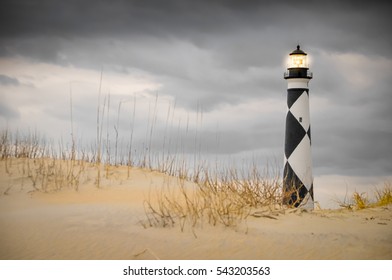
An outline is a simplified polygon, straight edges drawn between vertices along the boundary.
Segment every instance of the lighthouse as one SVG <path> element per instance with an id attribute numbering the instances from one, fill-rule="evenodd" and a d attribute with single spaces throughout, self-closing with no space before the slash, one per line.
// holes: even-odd
<path id="1" fill-rule="evenodd" d="M 293 207 L 302 207 L 308 209 L 314 209 L 313 184 L 311 146 L 310 113 L 309 115 L 309 89 L 308 85 L 313 76 L 309 69 L 307 54 L 298 45 L 296 49 L 290 53 L 287 71 L 284 73 L 284 77 L 287 81 L 287 111 L 285 129 L 284 161 L 283 180 L 283 204 Z"/>

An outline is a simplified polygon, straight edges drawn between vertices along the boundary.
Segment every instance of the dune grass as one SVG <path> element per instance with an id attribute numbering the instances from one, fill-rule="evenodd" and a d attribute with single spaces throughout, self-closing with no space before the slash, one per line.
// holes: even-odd
<path id="1" fill-rule="evenodd" d="M 14 163 L 18 165 L 17 171 L 31 180 L 34 190 L 38 191 L 47 192 L 59 190 L 66 187 L 78 190 L 80 179 L 86 167 L 88 160 L 86 156 L 82 152 L 81 159 L 76 159 L 74 147 L 67 153 L 60 143 L 58 150 L 49 144 L 36 132 L 28 134 L 27 136 L 20 135 L 18 132 L 13 135 L 7 130 L 0 132 L 0 160 L 4 162 L 4 166 L 6 174 L 13 175 L 11 170 Z"/>
<path id="2" fill-rule="evenodd" d="M 350 199 L 346 199 L 343 201 L 338 201 L 339 205 L 343 208 L 359 210 L 363 209 L 379 207 L 383 207 L 392 204 L 392 183 L 387 180 L 382 188 L 375 188 L 373 192 L 374 192 L 372 198 L 370 198 L 370 194 L 366 192 L 359 193 L 355 192 L 352 194 Z"/>
<path id="3" fill-rule="evenodd" d="M 390 182 L 385 182 L 384 185 L 383 189 L 376 189 L 375 193 L 376 199 L 376 206 L 385 206 L 391 204 L 392 204 L 392 183 Z"/>
<path id="4" fill-rule="evenodd" d="M 206 223 L 213 226 L 220 225 L 228 227 L 235 227 L 243 222 L 251 214 L 252 210 L 263 207 L 269 207 L 271 210 L 281 206 L 282 197 L 281 186 L 279 176 L 270 176 L 267 171 L 262 174 L 255 166 L 246 173 L 238 174 L 237 169 L 229 169 L 219 175 L 216 172 L 212 173 L 205 169 L 193 186 L 186 186 L 184 179 L 179 185 L 179 189 L 175 190 L 169 189 L 162 189 L 160 193 L 154 197 L 149 196 L 145 201 L 145 211 L 147 220 L 142 222 L 143 226 L 156 227 L 171 227 L 179 224 L 182 231 L 187 226 L 193 229 Z"/>

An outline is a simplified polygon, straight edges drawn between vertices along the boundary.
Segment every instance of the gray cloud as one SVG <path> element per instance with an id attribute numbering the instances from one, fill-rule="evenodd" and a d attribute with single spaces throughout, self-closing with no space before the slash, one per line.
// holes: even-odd
<path id="1" fill-rule="evenodd" d="M 7 120 L 20 117 L 20 113 L 16 110 L 6 104 L 4 104 L 0 103 L 0 116 L 4 117 Z"/>
<path id="2" fill-rule="evenodd" d="M 10 85 L 12 86 L 16 86 L 20 85 L 20 83 L 18 79 L 12 77 L 8 77 L 10 76 L 0 74 L 0 83 L 1 85 L 10 86 Z"/>

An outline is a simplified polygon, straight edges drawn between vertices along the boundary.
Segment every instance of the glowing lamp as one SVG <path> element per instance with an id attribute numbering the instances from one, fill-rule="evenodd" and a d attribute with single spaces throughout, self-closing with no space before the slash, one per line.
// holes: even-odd
<path id="1" fill-rule="evenodd" d="M 289 56 L 289 63 L 288 68 L 304 68 L 308 69 L 309 67 L 307 59 L 307 54 L 303 51 L 301 50 L 299 45 L 298 45 L 296 50 L 293 51 Z"/>
<path id="2" fill-rule="evenodd" d="M 301 50 L 299 45 L 297 45 L 297 48 L 289 54 L 289 58 L 287 70 L 284 74 L 284 78 L 286 79 L 290 79 L 303 78 L 310 79 L 312 78 L 312 74 L 309 70 L 308 59 L 307 54 L 302 50 Z"/>

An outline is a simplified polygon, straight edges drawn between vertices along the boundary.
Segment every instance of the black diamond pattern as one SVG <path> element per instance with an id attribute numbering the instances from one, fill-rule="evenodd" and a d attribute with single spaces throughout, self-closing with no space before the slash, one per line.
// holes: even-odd
<path id="1" fill-rule="evenodd" d="M 287 159 L 289 158 L 292 153 L 301 141 L 306 134 L 306 132 L 302 126 L 289 110 L 286 119 L 286 125 L 285 146 L 285 154 Z"/>
<path id="2" fill-rule="evenodd" d="M 302 94 L 305 90 L 303 89 L 288 89 L 287 92 L 287 103 L 289 110 L 291 107 L 297 100 Z M 307 89 L 306 92 L 308 92 Z"/>
<path id="3" fill-rule="evenodd" d="M 309 136 L 310 143 L 311 145 L 311 134 L 310 125 L 309 128 L 307 132 L 308 138 Z"/>
<path id="4" fill-rule="evenodd" d="M 283 188 L 285 195 L 283 199 L 283 203 L 287 205 L 292 205 L 290 206 L 298 207 L 306 196 L 308 191 L 302 182 L 297 176 L 288 162 L 286 162 L 284 169 L 284 173 Z M 310 194 L 313 200 L 313 185 L 312 185 Z"/>

